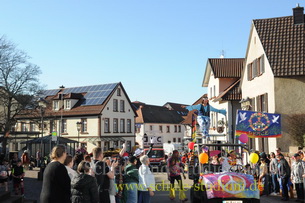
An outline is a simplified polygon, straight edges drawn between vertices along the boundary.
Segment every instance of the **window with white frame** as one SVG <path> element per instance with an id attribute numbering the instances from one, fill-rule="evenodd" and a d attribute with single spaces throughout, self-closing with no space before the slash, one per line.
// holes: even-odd
<path id="1" fill-rule="evenodd" d="M 167 126 L 167 133 L 170 133 L 170 126 Z"/>
<path id="2" fill-rule="evenodd" d="M 125 112 L 125 101 L 124 100 L 120 100 L 120 112 Z"/>
<path id="3" fill-rule="evenodd" d="M 178 132 L 181 132 L 181 126 L 179 124 L 178 128 Z"/>
<path id="4" fill-rule="evenodd" d="M 57 122 L 56 124 L 55 120 L 50 120 L 49 123 L 50 127 L 50 131 L 49 132 L 51 133 L 57 131 L 56 128 L 57 130 Z"/>
<path id="5" fill-rule="evenodd" d="M 27 130 L 27 126 L 25 122 L 22 122 L 21 125 L 21 131 L 26 132 Z"/>
<path id="6" fill-rule="evenodd" d="M 62 131 L 60 132 L 64 133 L 67 133 L 67 120 L 66 119 L 62 119 Z"/>
<path id="7" fill-rule="evenodd" d="M 163 133 L 163 128 L 161 124 L 159 127 L 160 134 L 161 133 Z"/>
<path id="8" fill-rule="evenodd" d="M 154 130 L 153 129 L 153 125 L 150 125 L 150 131 Z"/>
<path id="9" fill-rule="evenodd" d="M 53 101 L 53 110 L 59 110 L 59 101 Z"/>
<path id="10" fill-rule="evenodd" d="M 125 132 L 125 119 L 120 119 L 120 132 L 123 133 Z"/>
<path id="11" fill-rule="evenodd" d="M 113 99 L 113 111 L 116 112 L 118 111 L 118 100 L 117 99 Z"/>
<path id="12" fill-rule="evenodd" d="M 104 131 L 105 133 L 109 133 L 110 131 L 110 123 L 108 122 L 110 122 L 109 118 L 105 118 L 104 121 Z"/>
<path id="13" fill-rule="evenodd" d="M 35 130 L 35 124 L 36 123 L 32 122 L 30 124 L 30 132 L 36 131 Z"/>
<path id="14" fill-rule="evenodd" d="M 174 132 L 177 132 L 177 125 L 175 125 L 174 128 Z"/>
<path id="15" fill-rule="evenodd" d="M 127 119 L 127 132 L 130 133 L 131 133 L 131 119 Z"/>
<path id="16" fill-rule="evenodd" d="M 81 131 L 82 133 L 87 132 L 87 119 L 86 118 L 82 118 L 81 121 L 82 125 L 81 126 Z"/>
<path id="17" fill-rule="evenodd" d="M 71 100 L 65 100 L 65 109 L 71 109 Z"/>
<path id="18" fill-rule="evenodd" d="M 118 133 L 118 120 L 119 119 L 115 118 L 113 120 L 113 131 L 114 133 Z"/>
<path id="19" fill-rule="evenodd" d="M 119 87 L 117 90 L 117 96 L 121 96 L 121 89 Z"/>

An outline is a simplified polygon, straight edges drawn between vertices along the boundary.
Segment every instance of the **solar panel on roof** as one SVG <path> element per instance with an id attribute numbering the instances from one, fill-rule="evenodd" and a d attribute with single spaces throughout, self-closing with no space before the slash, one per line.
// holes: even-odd
<path id="1" fill-rule="evenodd" d="M 84 106 L 91 105 L 95 105 L 102 104 L 109 95 L 117 85 L 119 83 L 109 83 L 111 84 L 96 85 L 88 86 L 65 88 L 63 92 L 64 94 L 75 93 L 87 93 L 84 95 L 84 99 L 81 105 Z M 55 89 L 51 90 L 47 90 L 43 92 L 43 96 L 50 96 L 55 95 L 61 90 L 59 89 Z"/>
<path id="2" fill-rule="evenodd" d="M 50 90 L 46 90 L 42 92 L 42 96 L 46 97 L 47 96 L 51 96 L 56 95 L 59 91 L 59 89 L 54 89 Z"/>

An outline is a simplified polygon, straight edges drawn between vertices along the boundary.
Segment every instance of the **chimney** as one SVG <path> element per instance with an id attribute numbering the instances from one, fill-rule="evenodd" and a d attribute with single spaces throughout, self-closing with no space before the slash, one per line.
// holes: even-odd
<path id="1" fill-rule="evenodd" d="M 300 7 L 298 3 L 296 8 L 293 8 L 293 16 L 294 24 L 304 24 L 304 7 Z"/>

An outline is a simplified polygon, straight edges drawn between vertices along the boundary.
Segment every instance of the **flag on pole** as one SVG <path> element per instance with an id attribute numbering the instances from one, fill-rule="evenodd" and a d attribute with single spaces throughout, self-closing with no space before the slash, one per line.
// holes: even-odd
<path id="1" fill-rule="evenodd" d="M 196 143 L 196 119 L 194 114 L 192 114 L 192 133 L 191 137 L 194 143 L 195 141 Z"/>

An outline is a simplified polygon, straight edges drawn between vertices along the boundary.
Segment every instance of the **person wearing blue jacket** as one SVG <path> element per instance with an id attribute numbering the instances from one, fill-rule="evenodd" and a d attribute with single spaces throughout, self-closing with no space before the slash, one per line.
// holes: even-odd
<path id="1" fill-rule="evenodd" d="M 208 98 L 203 98 L 202 103 L 202 104 L 187 106 L 186 105 L 186 109 L 190 111 L 194 110 L 198 110 L 197 121 L 200 126 L 200 129 L 202 133 L 204 139 L 205 139 L 209 140 L 209 136 L 210 120 L 210 113 L 211 111 L 216 112 L 221 114 L 226 115 L 226 110 L 224 109 L 219 110 L 213 107 L 209 104 L 209 102 Z"/>

